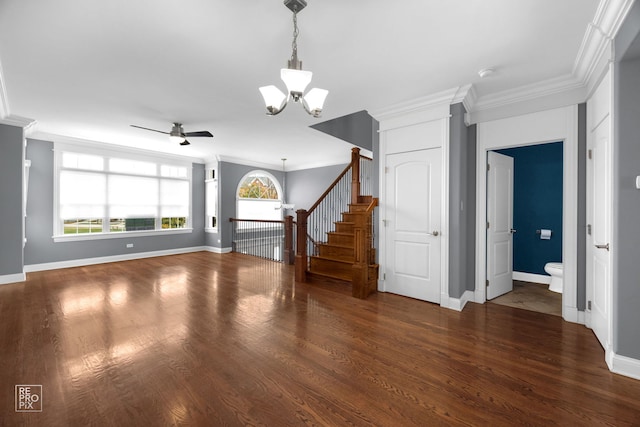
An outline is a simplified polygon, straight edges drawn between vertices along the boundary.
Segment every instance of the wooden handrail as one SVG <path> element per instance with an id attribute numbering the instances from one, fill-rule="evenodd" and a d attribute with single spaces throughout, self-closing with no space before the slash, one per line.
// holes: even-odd
<path id="1" fill-rule="evenodd" d="M 246 222 L 269 223 L 279 223 L 284 224 L 286 220 L 273 220 L 253 219 L 247 219 L 229 218 L 230 223 L 231 222 L 241 222 L 239 221 Z"/>

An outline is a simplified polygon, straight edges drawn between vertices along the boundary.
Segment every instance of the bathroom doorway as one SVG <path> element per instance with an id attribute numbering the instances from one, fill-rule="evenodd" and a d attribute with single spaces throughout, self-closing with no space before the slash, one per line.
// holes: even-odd
<path id="1" fill-rule="evenodd" d="M 476 189 L 477 193 L 476 206 L 476 278 L 475 301 L 479 303 L 487 302 L 487 221 L 487 152 L 492 151 L 562 142 L 562 225 L 560 233 L 556 232 L 556 237 L 561 237 L 561 260 L 563 264 L 562 316 L 564 320 L 579 323 L 584 323 L 584 313 L 578 311 L 578 218 L 578 105 L 544 111 L 478 124 L 477 134 L 476 169 Z M 534 232 L 540 228 L 541 232 L 546 226 L 536 224 Z M 515 280 L 530 282 L 529 278 L 524 280 L 516 275 Z M 539 267 L 544 271 L 544 264 Z M 521 231 L 516 228 L 516 234 Z"/>
<path id="2" fill-rule="evenodd" d="M 562 295 L 548 289 L 551 278 L 544 270 L 547 263 L 562 263 L 563 159 L 563 141 L 489 151 L 506 157 L 514 165 L 511 179 L 513 192 L 511 205 L 509 210 L 511 224 L 506 228 L 510 238 L 512 260 L 507 259 L 494 261 L 491 258 L 501 251 L 488 251 L 488 265 L 511 263 L 512 274 L 509 278 L 509 288 L 494 298 L 488 287 L 487 298 L 497 303 L 561 316 L 562 306 Z M 492 198 L 491 182 L 488 182 L 487 198 Z M 488 243 L 491 247 L 492 226 L 489 230 Z M 493 204 L 488 202 L 489 213 Z"/>

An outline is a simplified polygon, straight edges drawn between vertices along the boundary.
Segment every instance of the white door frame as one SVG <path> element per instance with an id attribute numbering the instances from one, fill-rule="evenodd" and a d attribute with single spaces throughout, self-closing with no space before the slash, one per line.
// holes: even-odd
<path id="1" fill-rule="evenodd" d="M 564 270 L 564 281 L 562 316 L 567 321 L 584 324 L 584 312 L 578 312 L 577 305 L 577 188 L 578 174 L 577 105 L 576 105 L 477 124 L 476 183 L 476 256 L 475 303 L 486 303 L 486 289 L 485 285 L 486 275 L 486 189 L 487 179 L 486 172 L 487 152 L 492 150 L 563 141 L 563 246 L 562 251 Z"/>
<path id="2" fill-rule="evenodd" d="M 386 249 L 387 244 L 384 231 L 386 214 L 385 204 L 386 198 L 386 186 L 385 161 L 387 154 L 430 148 L 442 147 L 442 194 L 441 223 L 441 291 L 440 306 L 460 310 L 455 304 L 450 302 L 449 293 L 449 173 L 449 134 L 450 102 L 433 107 L 429 106 L 421 111 L 403 111 L 393 110 L 393 112 L 374 116 L 380 122 L 379 131 L 380 136 L 379 151 L 379 191 L 381 203 L 379 207 L 379 259 L 380 267 L 378 283 L 378 291 L 386 292 L 384 275 L 387 264 L 386 260 L 388 256 Z M 407 141 L 401 146 L 389 147 L 386 136 L 386 131 L 419 124 L 430 123 L 439 128 L 439 135 L 438 140 Z"/>

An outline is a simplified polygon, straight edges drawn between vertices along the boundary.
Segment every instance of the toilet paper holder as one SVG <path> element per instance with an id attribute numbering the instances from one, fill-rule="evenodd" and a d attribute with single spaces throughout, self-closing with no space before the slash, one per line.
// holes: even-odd
<path id="1" fill-rule="evenodd" d="M 541 230 L 539 229 L 537 229 L 536 232 L 536 234 L 541 234 Z M 553 230 L 549 230 L 552 234 L 553 234 Z"/>

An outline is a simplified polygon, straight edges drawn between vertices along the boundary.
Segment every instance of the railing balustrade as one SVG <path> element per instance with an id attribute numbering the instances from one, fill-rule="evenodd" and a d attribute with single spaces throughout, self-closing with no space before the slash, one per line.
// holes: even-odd
<path id="1" fill-rule="evenodd" d="M 293 217 L 288 216 L 283 220 L 257 220 L 230 218 L 232 225 L 232 251 L 280 262 L 284 262 L 288 264 L 293 264 L 294 256 L 295 227 L 293 225 Z"/>

